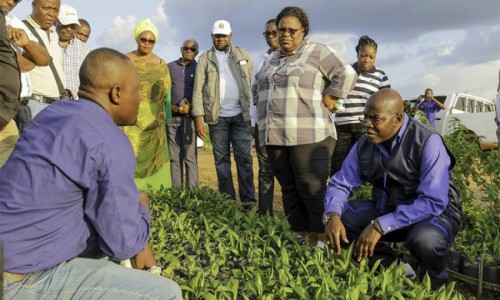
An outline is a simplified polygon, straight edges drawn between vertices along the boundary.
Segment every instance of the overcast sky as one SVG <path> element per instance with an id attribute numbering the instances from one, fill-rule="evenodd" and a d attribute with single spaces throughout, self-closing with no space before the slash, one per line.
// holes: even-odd
<path id="1" fill-rule="evenodd" d="M 294 5 L 305 9 L 310 21 L 309 40 L 329 45 L 351 63 L 356 61 L 355 46 L 360 36 L 367 34 L 378 43 L 376 66 L 386 71 L 393 87 L 405 98 L 415 97 L 429 87 L 437 94 L 465 92 L 490 99 L 494 98 L 499 81 L 500 59 L 500 0 L 424 0 L 416 1 L 394 0 L 313 0 L 295 1 L 273 0 L 79 0 L 64 0 L 60 3 L 71 5 L 77 9 L 80 18 L 88 19 L 92 27 L 89 45 L 93 48 L 108 46 L 126 53 L 137 48 L 132 36 L 135 25 L 144 18 L 150 17 L 159 29 L 159 39 L 153 51 L 167 61 L 177 59 L 180 54 L 179 48 L 185 39 L 194 38 L 199 42 L 201 51 L 211 48 L 210 30 L 215 20 L 224 19 L 230 21 L 233 32 L 233 44 L 246 47 L 255 58 L 267 49 L 262 33 L 267 20 L 276 16 L 283 7 Z M 31 13 L 31 1 L 24 0 L 12 11 L 20 20 Z"/>

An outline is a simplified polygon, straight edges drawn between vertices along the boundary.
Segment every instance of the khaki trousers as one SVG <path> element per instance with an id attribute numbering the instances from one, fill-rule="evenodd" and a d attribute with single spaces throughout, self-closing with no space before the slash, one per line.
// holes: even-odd
<path id="1" fill-rule="evenodd" d="M 17 141 L 19 137 L 19 132 L 14 120 L 11 120 L 4 129 L 0 131 L 0 168 L 5 164 L 13 150 Z"/>

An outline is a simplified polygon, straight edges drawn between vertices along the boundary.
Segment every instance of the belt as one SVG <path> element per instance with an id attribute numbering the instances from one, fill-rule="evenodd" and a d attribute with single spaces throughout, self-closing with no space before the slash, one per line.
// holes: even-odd
<path id="1" fill-rule="evenodd" d="M 45 103 L 50 104 L 58 100 L 59 100 L 59 98 L 55 98 L 47 97 L 42 95 L 36 94 L 32 94 L 30 99 L 41 102 L 41 103 Z"/>
<path id="2" fill-rule="evenodd" d="M 30 98 L 31 97 L 21 97 L 20 100 L 20 104 L 24 106 L 27 106 L 29 102 Z"/>
<path id="3" fill-rule="evenodd" d="M 30 273 L 26 274 L 21 274 L 11 273 L 4 271 L 3 274 L 4 279 L 7 283 L 11 283 L 23 280 L 24 279 L 30 275 Z"/>

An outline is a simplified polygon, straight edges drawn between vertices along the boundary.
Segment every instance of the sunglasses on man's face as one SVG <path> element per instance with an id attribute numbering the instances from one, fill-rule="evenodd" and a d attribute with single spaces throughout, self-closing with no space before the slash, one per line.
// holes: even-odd
<path id="1" fill-rule="evenodd" d="M 191 47 L 181 47 L 182 50 L 185 51 L 197 52 L 197 48 Z"/>
<path id="2" fill-rule="evenodd" d="M 274 30 L 272 31 L 266 31 L 262 33 L 265 36 L 263 37 L 267 37 L 271 36 L 276 37 L 278 35 L 278 31 Z"/>
<path id="3" fill-rule="evenodd" d="M 150 39 L 142 38 L 143 37 L 139 38 L 139 41 L 143 44 L 147 44 L 154 45 L 156 41 L 154 39 Z"/>

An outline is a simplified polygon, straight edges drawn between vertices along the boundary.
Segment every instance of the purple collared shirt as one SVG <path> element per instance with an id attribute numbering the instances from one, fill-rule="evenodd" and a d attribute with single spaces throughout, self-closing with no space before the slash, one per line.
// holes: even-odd
<path id="1" fill-rule="evenodd" d="M 441 109 L 439 106 L 435 101 L 431 100 L 423 100 L 418 104 L 417 105 L 417 109 L 422 110 L 426 115 L 426 117 L 432 127 L 435 127 L 435 116 L 437 112 Z"/>
<path id="2" fill-rule="evenodd" d="M 427 141 L 423 149 L 420 171 L 420 183 L 417 189 L 417 197 L 410 205 L 399 205 L 394 212 L 387 213 L 379 217 L 378 220 L 385 234 L 392 231 L 406 227 L 429 217 L 439 215 L 444 211 L 448 204 L 449 177 L 450 159 L 442 140 L 438 134 L 433 134 Z M 356 143 L 345 160 L 340 171 L 330 178 L 324 202 L 325 214 L 329 212 L 335 212 L 341 215 L 347 208 L 347 201 L 357 188 L 365 183 L 362 178 L 357 155 L 357 148 L 358 144 Z M 391 152 L 395 152 L 399 146 L 408 125 L 408 117 L 405 113 L 405 120 L 391 146 Z M 376 147 L 381 153 L 384 160 L 389 160 L 391 155 L 382 144 L 377 144 Z"/>
<path id="3" fill-rule="evenodd" d="M 143 249 L 148 240 L 150 228 L 150 217 L 148 209 L 139 203 L 139 193 L 134 182 L 135 160 L 133 150 L 127 136 L 121 131 L 102 107 L 88 100 L 82 99 L 78 101 L 56 101 L 35 117 L 22 134 L 11 157 L 0 171 L 0 238 L 4 246 L 5 270 L 14 273 L 30 273 L 51 267 L 77 256 L 84 250 L 92 228 L 99 235 L 100 247 L 105 255 L 120 260 L 132 257 Z"/>

